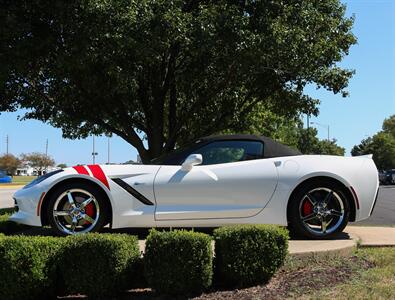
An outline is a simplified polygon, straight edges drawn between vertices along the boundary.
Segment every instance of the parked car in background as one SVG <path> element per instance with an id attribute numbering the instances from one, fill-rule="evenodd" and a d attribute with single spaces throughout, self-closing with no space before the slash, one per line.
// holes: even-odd
<path id="1" fill-rule="evenodd" d="M 5 171 L 0 170 L 0 183 L 11 183 L 12 181 L 12 177 L 8 176 Z"/>
<path id="2" fill-rule="evenodd" d="M 380 170 L 379 173 L 379 180 L 380 184 L 385 184 L 386 178 L 386 171 L 384 170 Z"/>
<path id="3" fill-rule="evenodd" d="M 386 185 L 395 184 L 395 169 L 390 169 L 392 170 L 383 171 L 385 172 L 380 173 L 379 177 L 380 183 Z"/>

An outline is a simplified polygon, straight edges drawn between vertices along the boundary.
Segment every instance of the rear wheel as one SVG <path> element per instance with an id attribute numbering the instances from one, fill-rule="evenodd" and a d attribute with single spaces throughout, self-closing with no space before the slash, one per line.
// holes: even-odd
<path id="1" fill-rule="evenodd" d="M 93 186 L 85 183 L 69 183 L 59 187 L 55 192 L 54 192 L 49 200 L 48 208 L 46 213 L 51 227 L 58 235 L 72 235 L 98 231 L 105 225 L 107 218 L 107 200 L 103 194 L 103 193 Z"/>
<path id="2" fill-rule="evenodd" d="M 328 238 L 343 230 L 347 224 L 349 219 L 350 208 L 348 200 L 343 191 L 342 187 L 334 183 L 322 181 L 323 182 L 312 182 L 303 186 L 297 191 L 291 200 L 289 213 L 290 229 L 295 235 L 315 239 Z"/>

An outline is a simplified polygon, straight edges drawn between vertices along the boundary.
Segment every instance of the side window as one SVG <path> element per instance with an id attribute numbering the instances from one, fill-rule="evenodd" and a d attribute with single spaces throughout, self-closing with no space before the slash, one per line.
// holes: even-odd
<path id="1" fill-rule="evenodd" d="M 193 152 L 203 155 L 203 165 L 219 164 L 226 163 L 249 160 L 258 159 L 263 157 L 263 143 L 254 141 L 221 141 L 213 142 Z"/>

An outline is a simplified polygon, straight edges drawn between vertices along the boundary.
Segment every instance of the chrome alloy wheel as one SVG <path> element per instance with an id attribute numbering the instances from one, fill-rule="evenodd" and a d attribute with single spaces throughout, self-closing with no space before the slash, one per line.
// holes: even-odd
<path id="1" fill-rule="evenodd" d="M 341 196 L 333 190 L 328 188 L 320 187 L 311 190 L 304 195 L 302 200 L 299 205 L 299 212 L 300 218 L 305 228 L 311 233 L 318 236 L 328 235 L 337 230 L 342 223 L 345 216 L 344 202 Z"/>
<path id="2" fill-rule="evenodd" d="M 90 232 L 95 226 L 99 219 L 100 213 L 100 208 L 98 202 L 94 196 L 86 190 L 78 189 L 70 189 L 58 196 L 53 207 L 53 216 L 55 223 L 59 230 L 69 235 L 84 233 Z"/>

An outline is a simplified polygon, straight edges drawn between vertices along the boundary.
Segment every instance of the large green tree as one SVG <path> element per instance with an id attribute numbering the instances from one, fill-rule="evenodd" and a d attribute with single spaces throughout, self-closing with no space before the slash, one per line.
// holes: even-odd
<path id="1" fill-rule="evenodd" d="M 383 130 L 372 136 L 362 140 L 360 144 L 354 146 L 350 153 L 354 156 L 370 154 L 373 154 L 373 159 L 378 169 L 381 170 L 395 169 L 395 115 L 393 115 L 388 118 L 384 120 L 382 128 Z"/>
<path id="2" fill-rule="evenodd" d="M 0 6 L 0 111 L 27 109 L 25 117 L 44 121 L 62 129 L 65 138 L 81 138 L 92 134 L 115 133 L 137 148 L 142 160 L 146 161 L 174 148 L 178 142 L 225 130 L 243 131 L 246 116 L 257 103 L 264 103 L 271 112 L 281 116 L 295 117 L 299 112 L 316 114 L 318 102 L 303 93 L 304 86 L 311 83 L 336 93 L 347 94 L 346 88 L 353 71 L 340 68 L 336 65 L 347 53 L 356 40 L 351 31 L 353 20 L 345 16 L 345 6 L 338 0 L 315 1 L 307 0 L 282 1 L 278 0 L 173 0 L 38 0 L 34 1 L 2 0 Z"/>

